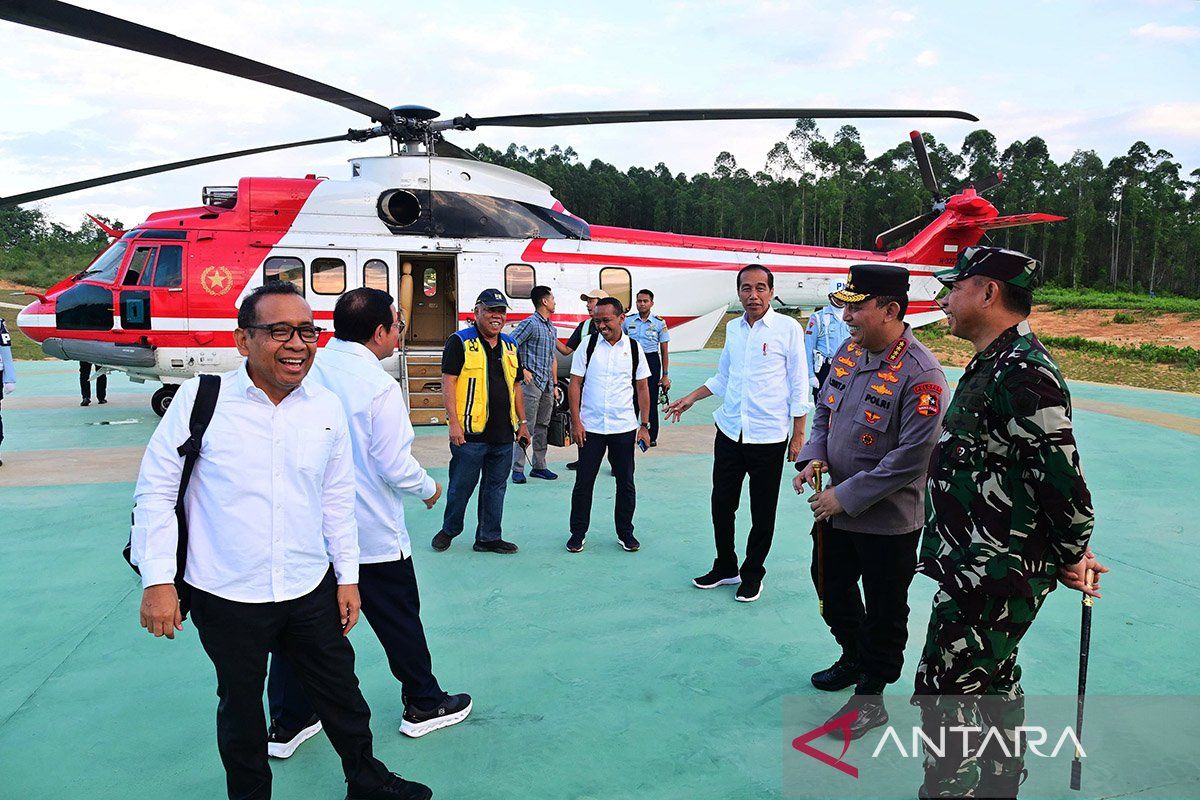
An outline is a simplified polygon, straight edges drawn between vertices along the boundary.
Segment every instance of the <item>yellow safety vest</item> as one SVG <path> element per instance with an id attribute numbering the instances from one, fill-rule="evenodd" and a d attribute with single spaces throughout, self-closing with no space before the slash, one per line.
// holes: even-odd
<path id="1" fill-rule="evenodd" d="M 458 414 L 466 434 L 481 434 L 487 424 L 489 399 L 487 349 L 476 327 L 473 325 L 454 334 L 462 340 L 464 352 L 464 363 L 456 385 L 456 401 Z M 518 361 L 516 341 L 502 332 L 499 337 L 499 345 L 503 348 L 502 363 L 509 400 L 509 406 L 512 428 L 514 433 L 518 427 L 517 411 L 514 398 Z"/>

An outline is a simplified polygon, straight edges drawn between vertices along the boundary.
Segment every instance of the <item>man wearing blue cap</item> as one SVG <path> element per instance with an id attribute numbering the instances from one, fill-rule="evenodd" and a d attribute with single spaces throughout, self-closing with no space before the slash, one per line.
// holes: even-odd
<path id="1" fill-rule="evenodd" d="M 509 554 L 517 552 L 518 546 L 501 538 L 501 521 L 514 440 L 524 448 L 530 441 L 522 393 L 514 389 L 521 380 L 522 371 L 516 341 L 501 331 L 506 321 L 507 299 L 498 289 L 485 289 L 477 298 L 474 324 L 449 336 L 442 355 L 442 391 L 448 421 L 451 456 L 445 514 L 442 529 L 433 537 L 432 548 L 443 552 L 463 530 L 465 507 L 477 485 L 481 483 L 474 551 Z"/>

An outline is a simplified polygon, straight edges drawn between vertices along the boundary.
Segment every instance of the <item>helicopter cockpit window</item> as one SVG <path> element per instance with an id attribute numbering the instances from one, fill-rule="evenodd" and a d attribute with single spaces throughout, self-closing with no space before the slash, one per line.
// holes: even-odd
<path id="1" fill-rule="evenodd" d="M 389 289 L 389 282 L 388 267 L 386 263 L 379 259 L 369 259 L 363 266 L 363 286 L 367 288 L 372 288 L 387 292 Z"/>
<path id="2" fill-rule="evenodd" d="M 303 296 L 305 290 L 304 285 L 304 264 L 299 258 L 291 257 L 271 257 L 266 260 L 264 264 L 263 284 L 275 281 L 293 282 Z"/>
<path id="3" fill-rule="evenodd" d="M 346 265 L 343 260 L 336 258 L 315 258 L 311 264 L 311 284 L 314 294 L 333 295 L 342 294 L 346 288 Z"/>
<path id="4" fill-rule="evenodd" d="M 138 247 L 130 259 L 122 284 L 126 286 L 133 286 L 138 285 L 141 276 L 153 268 L 153 258 L 157 248 L 153 247 Z"/>
<path id="5" fill-rule="evenodd" d="M 531 291 L 536 282 L 535 270 L 532 266 L 524 264 L 508 264 L 505 269 L 505 293 L 512 299 L 530 299 Z"/>
<path id="6" fill-rule="evenodd" d="M 108 285 L 114 281 L 119 270 L 122 259 L 128 248 L 129 244 L 125 241 L 118 241 L 95 260 L 79 277 L 88 280 Z"/>
<path id="7" fill-rule="evenodd" d="M 591 236 L 586 224 L 568 215 L 532 204 L 506 198 L 498 198 L 485 195 L 449 192 L 431 192 L 434 231 L 437 235 L 453 237 L 485 237 L 526 239 L 537 238 L 560 239 L 566 238 L 587 239 Z"/>
<path id="8" fill-rule="evenodd" d="M 628 270 L 621 268 L 605 268 L 600 271 L 600 284 L 602 289 L 621 302 L 624 308 L 628 311 L 632 302 L 631 277 Z"/>
<path id="9" fill-rule="evenodd" d="M 159 247 L 159 253 L 153 277 L 153 286 L 161 288 L 178 288 L 182 286 L 182 247 L 177 245 L 165 245 Z"/>

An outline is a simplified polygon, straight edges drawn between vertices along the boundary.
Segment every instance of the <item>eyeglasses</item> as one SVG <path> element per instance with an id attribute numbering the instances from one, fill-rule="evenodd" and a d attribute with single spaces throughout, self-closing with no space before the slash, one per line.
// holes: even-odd
<path id="1" fill-rule="evenodd" d="M 289 342 L 294 335 L 298 335 L 301 341 L 305 343 L 314 343 L 318 341 L 320 335 L 325 329 L 311 325 L 296 326 L 286 323 L 274 323 L 270 324 L 260 324 L 244 326 L 247 328 L 268 331 L 272 339 L 279 342 Z"/>

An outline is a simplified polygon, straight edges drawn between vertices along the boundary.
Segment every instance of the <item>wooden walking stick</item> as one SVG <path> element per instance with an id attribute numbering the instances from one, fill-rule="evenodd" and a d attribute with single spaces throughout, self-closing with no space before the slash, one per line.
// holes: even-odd
<path id="1" fill-rule="evenodd" d="M 1080 650 L 1077 701 L 1076 739 L 1081 746 L 1088 661 L 1090 646 L 1090 638 L 1092 615 L 1094 600 L 1091 596 L 1084 594 L 1082 600 Z M 1080 747 L 1077 746 L 1071 767 L 1070 786 L 1071 790 L 1080 790 L 1082 766 Z M 1092 588 L 1095 573 L 1089 569 L 1086 573 L 1086 587 Z"/>
<path id="2" fill-rule="evenodd" d="M 824 563 L 823 559 L 824 541 L 824 522 L 814 522 L 816 545 L 817 575 L 816 581 L 819 609 L 819 613 L 823 619 L 824 577 Z M 814 473 L 814 490 L 818 493 L 822 491 L 825 466 L 822 461 L 812 461 Z"/>

